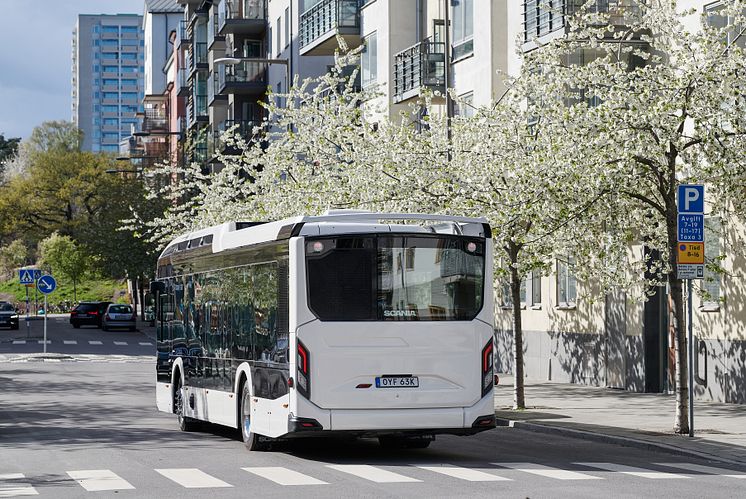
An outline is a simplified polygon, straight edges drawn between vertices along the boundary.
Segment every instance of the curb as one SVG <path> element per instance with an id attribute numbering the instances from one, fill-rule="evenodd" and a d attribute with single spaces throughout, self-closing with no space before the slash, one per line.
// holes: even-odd
<path id="1" fill-rule="evenodd" d="M 557 434 L 568 437 L 647 450 L 662 451 L 677 455 L 692 457 L 734 465 L 741 466 L 746 465 L 744 461 L 731 459 L 705 452 L 682 448 L 678 446 L 631 437 L 607 434 L 586 430 L 566 428 L 561 426 L 533 423 L 517 420 L 513 420 L 497 417 L 496 422 L 497 426 L 507 427 L 545 434 Z"/>

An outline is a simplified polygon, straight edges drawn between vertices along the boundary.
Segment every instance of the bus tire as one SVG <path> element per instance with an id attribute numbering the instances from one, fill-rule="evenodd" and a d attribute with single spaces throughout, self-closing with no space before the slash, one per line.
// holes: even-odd
<path id="1" fill-rule="evenodd" d="M 239 415 L 240 419 L 240 427 L 243 441 L 246 447 L 250 451 L 263 451 L 267 449 L 267 444 L 261 436 L 251 431 L 251 392 L 250 385 L 247 380 L 242 386 L 240 411 Z"/>
<path id="2" fill-rule="evenodd" d="M 198 424 L 197 420 L 184 416 L 184 392 L 179 378 L 174 388 L 174 412 L 177 416 L 178 425 L 181 431 L 190 432 L 194 431 L 198 429 Z"/>

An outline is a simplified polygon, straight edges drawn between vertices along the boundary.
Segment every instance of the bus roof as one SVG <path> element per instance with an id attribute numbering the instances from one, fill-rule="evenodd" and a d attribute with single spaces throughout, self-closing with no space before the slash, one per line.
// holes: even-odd
<path id="1" fill-rule="evenodd" d="M 296 236 L 311 236 L 373 232 L 398 232 L 460 234 L 478 237 L 490 237 L 491 232 L 487 219 L 444 215 L 413 213 L 394 213 L 347 210 L 331 210 L 319 216 L 299 216 L 272 222 L 247 222 L 233 221 L 191 232 L 175 238 L 162 252 L 161 258 L 174 252 L 210 245 L 214 253 L 238 247 L 285 239 Z M 415 224 L 406 222 L 434 222 L 429 225 Z"/>

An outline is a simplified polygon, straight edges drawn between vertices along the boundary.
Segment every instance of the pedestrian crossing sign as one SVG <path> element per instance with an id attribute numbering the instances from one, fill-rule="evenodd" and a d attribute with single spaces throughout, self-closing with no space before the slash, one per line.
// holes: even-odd
<path id="1" fill-rule="evenodd" d="M 19 278 L 20 284 L 34 284 L 35 280 L 34 279 L 34 269 L 19 269 Z"/>

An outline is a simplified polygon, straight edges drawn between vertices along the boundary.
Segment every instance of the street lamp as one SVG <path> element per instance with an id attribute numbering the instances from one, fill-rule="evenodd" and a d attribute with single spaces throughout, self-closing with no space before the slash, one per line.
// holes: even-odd
<path id="1" fill-rule="evenodd" d="M 138 174 L 143 172 L 143 168 L 138 168 L 134 169 L 109 169 L 105 170 L 105 173 L 109 174 L 122 173 L 133 173 Z"/>

